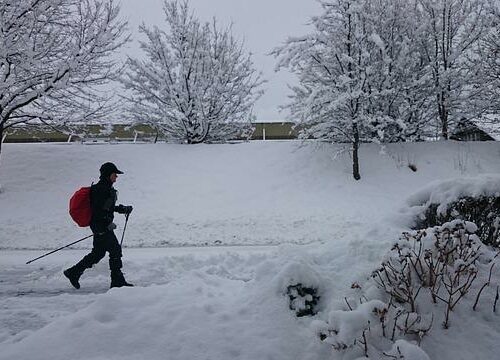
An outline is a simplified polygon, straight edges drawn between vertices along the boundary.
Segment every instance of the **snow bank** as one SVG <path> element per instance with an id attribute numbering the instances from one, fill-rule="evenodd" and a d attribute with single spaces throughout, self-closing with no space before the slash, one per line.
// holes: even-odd
<path id="1" fill-rule="evenodd" d="M 240 255 L 229 253 L 225 255 L 210 256 L 201 262 L 189 256 L 177 259 L 178 263 L 188 264 L 190 257 L 193 265 L 188 266 L 168 283 L 123 289 L 112 289 L 106 293 L 98 295 L 92 303 L 71 314 L 58 318 L 41 329 L 31 333 L 22 333 L 2 343 L 1 359 L 30 359 L 34 358 L 55 360 L 78 359 L 162 359 L 166 356 L 170 359 L 291 359 L 300 354 L 300 359 L 326 359 L 327 348 L 320 345 L 312 333 L 297 320 L 289 309 L 284 294 L 274 291 L 277 282 L 284 275 L 270 274 L 254 280 L 238 279 L 235 273 L 236 269 L 243 264 L 258 264 L 262 272 L 262 255 Z M 267 263 L 280 263 L 275 254 L 267 256 Z M 161 269 L 162 263 L 160 258 L 150 265 L 154 270 Z M 276 278 L 276 282 L 268 282 L 269 277 Z"/>
<path id="2" fill-rule="evenodd" d="M 396 359 L 415 360 L 430 360 L 429 356 L 419 347 L 416 345 L 404 340 L 397 340 L 393 346 L 393 347 L 387 354 L 388 356 Z"/>
<path id="3" fill-rule="evenodd" d="M 445 214 L 447 209 L 448 204 L 455 201 L 460 198 L 468 196 L 472 197 L 487 196 L 500 196 L 500 175 L 496 174 L 485 174 L 480 176 L 458 178 L 436 181 L 429 184 L 408 198 L 406 203 L 411 207 L 417 207 L 426 208 L 431 204 L 439 204 L 438 213 Z"/>
<path id="4" fill-rule="evenodd" d="M 403 205 L 399 207 L 399 214 L 394 216 L 394 220 L 393 224 L 399 226 L 403 229 L 408 227 L 412 228 L 433 225 L 426 222 L 429 209 L 432 207 L 432 216 L 451 220 L 451 218 L 446 218 L 450 206 L 460 198 L 469 197 L 477 198 L 482 196 L 487 197 L 496 197 L 500 196 L 500 175 L 497 173 L 488 173 L 486 174 L 475 174 L 474 176 L 448 177 L 444 179 L 436 180 L 431 181 L 424 186 L 418 186 L 413 194 L 405 196 Z"/>

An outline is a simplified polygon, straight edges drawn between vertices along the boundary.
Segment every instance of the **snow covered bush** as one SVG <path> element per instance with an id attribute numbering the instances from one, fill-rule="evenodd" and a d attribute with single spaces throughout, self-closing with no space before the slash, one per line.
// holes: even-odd
<path id="1" fill-rule="evenodd" d="M 321 276 L 306 260 L 298 255 L 289 254 L 290 257 L 297 257 L 285 265 L 273 278 L 273 286 L 278 294 L 287 297 L 289 309 L 293 311 L 297 317 L 310 316 L 315 315 L 318 311 L 321 294 L 321 288 L 325 285 L 325 281 Z M 270 271 L 266 267 L 265 272 Z"/>
<path id="2" fill-rule="evenodd" d="M 483 175 L 475 177 L 446 180 L 432 183 L 409 198 L 408 203 L 415 218 L 412 229 L 421 229 L 441 225 L 447 222 L 459 219 L 475 223 L 479 229 L 475 232 L 484 244 L 500 248 L 500 177 L 496 175 Z"/>
<path id="3" fill-rule="evenodd" d="M 439 300 L 446 304 L 446 313 L 443 325 L 446 329 L 449 325 L 449 314 L 469 291 L 478 274 L 476 263 L 480 255 L 480 241 L 476 234 L 477 226 L 473 223 L 456 220 L 439 227 L 431 228 L 410 233 L 404 233 L 399 242 L 394 245 L 388 260 L 382 263 L 381 267 L 375 271 L 372 276 L 377 285 L 387 293 L 390 297 L 389 303 L 403 304 L 412 313 L 418 311 L 418 296 L 429 295 L 434 304 Z"/>
<path id="4" fill-rule="evenodd" d="M 394 342 L 402 342 L 413 345 L 407 341 L 415 341 L 419 342 L 432 326 L 432 316 L 424 316 L 406 311 L 402 308 L 394 306 L 377 299 L 349 303 L 346 298 L 347 309 L 330 311 L 327 321 L 316 320 L 310 325 L 323 342 L 330 344 L 336 351 L 349 352 L 354 356 L 372 357 L 377 359 L 383 357 L 385 351 L 390 349 L 394 350 Z"/>
<path id="5" fill-rule="evenodd" d="M 375 270 L 365 286 L 353 285 L 353 289 L 359 292 L 356 298 L 345 298 L 345 307 L 330 311 L 326 320 L 315 320 L 310 326 L 323 342 L 330 344 L 335 350 L 350 353 L 349 357 L 363 356 L 374 359 L 428 359 L 427 355 L 419 346 L 426 336 L 432 336 L 436 323 L 441 323 L 444 330 L 452 325 L 452 313 L 458 311 L 459 304 L 465 303 L 470 306 L 462 311 L 475 311 L 480 301 L 488 313 L 496 312 L 498 301 L 498 284 L 493 284 L 492 273 L 499 256 L 483 246 L 475 233 L 478 229 L 474 223 L 459 220 L 455 220 L 441 226 L 410 232 L 403 233 L 379 268 Z"/>
<path id="6" fill-rule="evenodd" d="M 500 196 L 486 196 L 474 197 L 466 196 L 448 205 L 444 211 L 438 211 L 439 204 L 431 204 L 425 212 L 425 218 L 417 220 L 417 228 L 424 228 L 439 225 L 456 219 L 460 219 L 473 222 L 478 226 L 477 234 L 484 244 L 493 246 L 500 247 Z"/>

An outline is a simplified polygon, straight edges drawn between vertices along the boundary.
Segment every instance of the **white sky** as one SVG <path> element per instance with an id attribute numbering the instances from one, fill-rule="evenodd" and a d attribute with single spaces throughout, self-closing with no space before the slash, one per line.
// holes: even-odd
<path id="1" fill-rule="evenodd" d="M 287 97 L 290 92 L 286 85 L 294 81 L 294 76 L 284 70 L 274 73 L 275 58 L 267 55 L 273 48 L 283 43 L 288 36 L 307 34 L 309 28 L 307 24 L 311 16 L 320 13 L 320 5 L 314 0 L 190 0 L 190 5 L 197 16 L 203 20 L 210 20 L 214 15 L 222 25 L 233 23 L 233 34 L 240 39 L 244 39 L 247 50 L 252 52 L 255 67 L 263 72 L 265 79 L 269 81 L 265 86 L 266 92 L 256 104 L 254 111 L 258 121 L 275 121 L 284 120 L 286 114 L 279 112 L 278 107 L 288 102 Z M 138 36 L 138 27 L 143 21 L 148 25 L 165 26 L 162 5 L 164 0 L 121 0 L 123 16 L 128 19 L 133 38 L 133 42 L 122 51 L 127 54 L 136 57 L 142 56 L 137 42 Z"/>

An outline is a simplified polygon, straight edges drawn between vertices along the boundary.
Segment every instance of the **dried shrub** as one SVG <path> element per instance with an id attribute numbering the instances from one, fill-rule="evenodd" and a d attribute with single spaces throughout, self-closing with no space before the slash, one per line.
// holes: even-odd
<path id="1" fill-rule="evenodd" d="M 411 343 L 420 344 L 423 338 L 429 334 L 437 317 L 445 329 L 451 325 L 450 315 L 465 298 L 476 299 L 473 307 L 474 311 L 484 288 L 497 285 L 492 283 L 492 272 L 495 262 L 494 252 L 483 250 L 481 242 L 476 234 L 479 228 L 473 223 L 460 220 L 456 220 L 433 228 L 403 233 L 379 268 L 374 271 L 368 285 L 373 284 L 383 292 L 370 301 L 362 295 L 362 287 L 356 283 L 351 286 L 353 290 L 361 292 L 358 300 L 345 298 L 345 309 L 330 311 L 327 321 L 317 320 L 312 325 L 321 340 L 329 344 L 337 351 L 350 352 L 351 357 L 360 356 L 380 358 L 404 358 L 404 351 L 424 351 Z M 477 294 L 471 294 L 471 289 L 476 279 L 488 280 Z M 495 312 L 499 296 L 497 289 L 496 297 L 492 304 Z M 486 264 L 489 269 L 489 276 L 485 273 Z M 386 351 L 392 344 L 393 350 Z"/>
<path id="2" fill-rule="evenodd" d="M 377 285 L 390 296 L 390 303 L 399 303 L 407 306 L 411 312 L 419 311 L 417 299 L 423 293 L 429 295 L 433 303 L 440 301 L 446 304 L 446 311 L 443 325 L 446 329 L 449 325 L 449 315 L 459 302 L 468 292 L 477 276 L 476 263 L 480 254 L 479 250 L 481 246 L 479 239 L 475 233 L 478 229 L 473 223 L 457 220 L 440 227 L 408 233 L 404 233 L 399 242 L 393 246 L 389 260 L 385 262 L 372 275 Z"/>

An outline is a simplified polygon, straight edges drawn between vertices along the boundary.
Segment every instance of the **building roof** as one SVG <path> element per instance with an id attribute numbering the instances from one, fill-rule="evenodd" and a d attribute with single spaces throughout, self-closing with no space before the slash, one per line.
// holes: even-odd
<path id="1" fill-rule="evenodd" d="M 474 119 L 470 121 L 480 129 L 492 137 L 496 141 L 500 141 L 500 115 L 492 115 L 479 119 Z"/>

